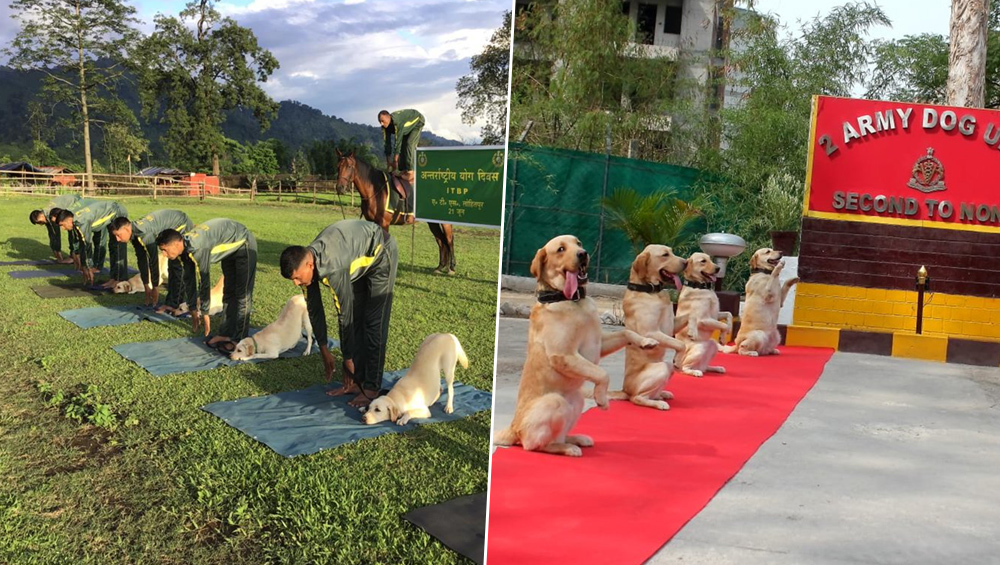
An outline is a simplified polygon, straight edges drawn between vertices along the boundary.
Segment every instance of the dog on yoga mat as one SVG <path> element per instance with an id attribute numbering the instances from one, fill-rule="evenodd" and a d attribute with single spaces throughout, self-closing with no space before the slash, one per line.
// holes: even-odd
<path id="1" fill-rule="evenodd" d="M 713 289 L 717 276 L 718 268 L 705 253 L 698 252 L 691 255 L 683 272 L 685 283 L 678 299 L 677 317 L 680 322 L 674 334 L 686 344 L 684 350 L 677 353 L 674 359 L 675 367 L 686 374 L 701 378 L 705 372 L 725 373 L 725 368 L 708 365 L 719 349 L 719 345 L 711 335 L 719 330 L 721 343 L 728 343 L 732 328 L 732 314 L 727 312 L 723 314 L 726 322 L 720 321 L 720 307 L 718 298 Z"/>
<path id="2" fill-rule="evenodd" d="M 673 398 L 672 394 L 664 389 L 672 372 L 672 366 L 664 361 L 668 347 L 678 352 L 685 350 L 685 343 L 673 337 L 675 321 L 672 300 L 664 285 L 670 281 L 677 290 L 681 292 L 681 283 L 678 275 L 686 267 L 686 260 L 675 255 L 670 247 L 663 245 L 648 245 L 633 261 L 623 303 L 626 328 L 642 336 L 656 340 L 659 345 L 651 350 L 629 345 L 626 349 L 625 373 L 623 390 L 609 392 L 608 397 L 614 400 L 629 400 L 637 405 L 665 410 L 670 409 L 666 400 Z"/>
<path id="3" fill-rule="evenodd" d="M 214 316 L 222 311 L 223 305 L 222 301 L 224 284 L 224 276 L 220 276 L 218 281 L 210 292 L 210 300 L 209 315 Z M 182 302 L 178 308 L 172 310 L 168 309 L 167 312 L 176 316 L 181 316 L 190 312 L 190 310 L 186 302 Z"/>
<path id="4" fill-rule="evenodd" d="M 775 355 L 780 352 L 776 349 L 781 339 L 777 326 L 779 312 L 791 288 L 799 281 L 798 277 L 787 280 L 783 285 L 780 281 L 780 274 L 784 266 L 781 252 L 770 248 L 761 248 L 754 253 L 750 261 L 751 275 L 746 284 L 746 302 L 741 318 L 741 324 L 733 345 L 722 348 L 725 353 L 737 352 L 744 356 Z"/>
<path id="5" fill-rule="evenodd" d="M 608 409 L 608 373 L 598 365 L 600 358 L 630 345 L 651 349 L 659 345 L 655 339 L 643 337 L 628 329 L 603 334 L 596 306 L 592 299 L 586 297 L 589 257 L 578 238 L 569 234 L 553 238 L 537 251 L 529 269 L 537 281 L 537 301 L 530 313 L 527 356 L 522 372 L 515 413 L 510 427 L 495 433 L 494 444 L 499 446 L 522 445 L 523 449 L 570 456 L 582 456 L 581 447 L 593 447 L 594 441 L 588 436 L 568 434 L 582 413 L 584 403 L 583 385 L 586 381 L 594 384 L 593 396 L 600 408 Z"/>
<path id="6" fill-rule="evenodd" d="M 404 426 L 412 419 L 432 417 L 429 408 L 441 397 L 441 376 L 443 372 L 447 390 L 447 400 L 444 411 L 449 414 L 453 412 L 453 386 L 456 363 L 467 369 L 469 365 L 468 358 L 457 337 L 452 334 L 432 334 L 425 339 L 419 348 L 412 364 L 404 376 L 397 381 L 388 393 L 373 400 L 363 415 L 363 419 L 366 424 L 373 424 L 388 420 Z"/>
<path id="7" fill-rule="evenodd" d="M 254 359 L 275 359 L 283 352 L 295 347 L 303 334 L 307 337 L 307 346 L 303 355 L 308 355 L 311 351 L 313 336 L 313 329 L 308 313 L 305 297 L 301 294 L 297 294 L 287 301 L 276 320 L 252 336 L 247 337 L 238 342 L 230 356 L 232 360 L 243 361 Z"/>
<path id="8" fill-rule="evenodd" d="M 118 294 L 134 294 L 143 291 L 143 284 L 141 276 L 138 273 L 126 281 L 119 281 L 113 288 L 113 293 Z M 168 268 L 166 256 L 161 253 L 158 254 L 159 260 L 159 281 L 156 282 L 157 287 L 168 280 Z"/>

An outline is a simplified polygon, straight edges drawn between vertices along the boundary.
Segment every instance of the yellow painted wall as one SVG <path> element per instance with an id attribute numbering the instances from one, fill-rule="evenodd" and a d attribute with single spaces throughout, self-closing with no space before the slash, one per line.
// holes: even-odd
<path id="1" fill-rule="evenodd" d="M 884 332 L 915 332 L 917 292 L 806 283 L 798 283 L 792 322 L 798 326 L 829 327 Z M 1000 299 L 932 293 L 925 293 L 923 333 L 927 335 L 951 336 L 972 339 L 1000 340 Z"/>

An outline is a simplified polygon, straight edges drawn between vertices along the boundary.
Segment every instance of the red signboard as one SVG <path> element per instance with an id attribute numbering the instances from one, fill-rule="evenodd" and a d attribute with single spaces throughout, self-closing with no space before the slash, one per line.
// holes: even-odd
<path id="1" fill-rule="evenodd" d="M 1000 112 L 991 110 L 814 96 L 804 214 L 813 217 L 984 231 L 1000 231 L 1000 139 Z"/>

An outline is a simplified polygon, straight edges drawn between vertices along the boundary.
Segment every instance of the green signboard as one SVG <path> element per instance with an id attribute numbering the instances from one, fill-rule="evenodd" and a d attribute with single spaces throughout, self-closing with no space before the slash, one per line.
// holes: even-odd
<path id="1" fill-rule="evenodd" d="M 418 148 L 417 158 L 415 200 L 415 215 L 418 220 L 432 222 L 500 228 L 502 215 L 505 151 L 503 146 L 468 146 L 464 147 L 436 147 Z"/>

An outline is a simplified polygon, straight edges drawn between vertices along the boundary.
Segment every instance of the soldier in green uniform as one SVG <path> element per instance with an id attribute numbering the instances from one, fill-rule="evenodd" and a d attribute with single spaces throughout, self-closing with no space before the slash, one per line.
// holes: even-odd
<path id="1" fill-rule="evenodd" d="M 257 245 L 254 235 L 243 225 L 230 219 L 218 218 L 197 225 L 183 235 L 175 229 L 164 229 L 156 238 L 156 246 L 164 252 L 170 261 L 179 258 L 183 261 L 184 279 L 188 306 L 198 304 L 199 312 L 192 311 L 192 330 L 197 332 L 200 324 L 204 324 L 204 336 L 210 336 L 210 320 L 209 316 L 211 289 L 210 264 L 220 262 L 224 278 L 223 293 L 223 321 L 218 333 L 207 341 L 208 345 L 215 347 L 223 354 L 231 354 L 237 343 L 248 335 L 257 260 Z"/>
<path id="2" fill-rule="evenodd" d="M 127 280 L 128 276 L 127 261 L 127 249 L 125 245 L 116 241 L 110 231 L 110 224 L 116 217 L 127 216 L 127 209 L 117 202 L 104 200 L 95 200 L 76 211 L 64 210 L 59 214 L 58 223 L 62 229 L 75 233 L 76 247 L 73 253 L 80 256 L 85 285 L 94 285 L 94 273 L 102 269 L 105 255 L 104 243 L 105 231 L 107 232 L 107 248 L 110 254 L 110 279 L 101 286 L 111 288 L 120 281 Z"/>
<path id="3" fill-rule="evenodd" d="M 116 240 L 122 243 L 131 242 L 135 252 L 140 276 L 143 281 L 146 305 L 156 306 L 159 299 L 159 250 L 154 241 L 164 229 L 173 229 L 183 233 L 193 229 L 194 224 L 184 211 L 165 209 L 154 211 L 133 222 L 126 217 L 116 218 L 112 223 L 110 229 Z M 175 312 L 183 300 L 183 269 L 179 258 L 168 261 L 168 294 L 166 304 L 157 310 Z"/>
<path id="4" fill-rule="evenodd" d="M 281 275 L 299 286 L 305 286 L 309 316 L 323 359 L 327 381 L 334 375 L 334 360 L 327 346 L 327 325 L 322 299 L 321 285 L 329 288 L 339 322 L 340 347 L 343 358 L 343 386 L 328 393 L 333 396 L 353 393 L 358 395 L 349 402 L 354 406 L 365 406 L 378 395 L 381 387 L 398 255 L 396 241 L 376 224 L 362 220 L 344 220 L 328 226 L 307 247 L 292 246 L 285 249 L 280 257 Z"/>
<path id="5" fill-rule="evenodd" d="M 33 210 L 29 215 L 29 222 L 35 225 L 44 225 L 48 233 L 50 248 L 58 261 L 64 263 L 73 262 L 69 255 L 63 255 L 61 248 L 61 230 L 57 222 L 58 213 L 63 209 L 77 210 L 83 207 L 83 199 L 78 195 L 61 195 L 54 198 L 42 210 Z M 87 198 L 88 202 L 93 201 Z"/>
<path id="6" fill-rule="evenodd" d="M 425 121 L 424 117 L 417 110 L 409 109 L 405 109 L 390 113 L 386 110 L 379 111 L 378 120 L 382 128 L 385 144 L 386 163 L 389 171 L 398 170 L 412 185 L 415 179 L 414 168 L 416 161 L 416 151 Z"/>

